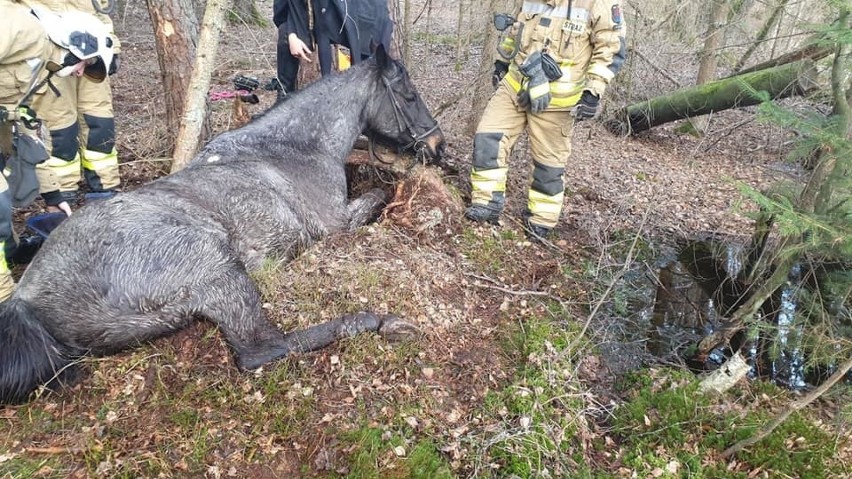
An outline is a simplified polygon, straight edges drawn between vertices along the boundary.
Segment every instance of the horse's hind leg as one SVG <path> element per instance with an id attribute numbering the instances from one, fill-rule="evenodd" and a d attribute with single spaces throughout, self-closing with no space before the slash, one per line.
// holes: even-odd
<path id="1" fill-rule="evenodd" d="M 197 304 L 196 311 L 217 325 L 233 350 L 237 366 L 245 371 L 255 369 L 266 363 L 283 357 L 292 352 L 306 352 L 324 347 L 340 339 L 368 331 L 377 331 L 385 324 L 394 324 L 398 321 L 392 317 L 380 317 L 372 313 L 360 313 L 349 315 L 301 330 L 285 334 L 267 320 L 261 306 L 261 297 L 255 285 L 246 273 L 235 268 L 207 284 L 203 292 L 196 296 Z"/>
<path id="2" fill-rule="evenodd" d="M 242 369 L 254 369 L 266 362 L 285 356 L 289 351 L 285 346 L 284 335 L 280 330 L 267 320 L 261 306 L 261 298 L 256 286 L 245 271 L 238 267 L 235 267 L 206 283 L 203 290 L 194 292 L 195 312 L 217 325 L 233 352 L 236 365 Z"/>
<path id="3" fill-rule="evenodd" d="M 380 210 L 384 205 L 386 200 L 386 196 L 383 190 L 376 188 L 366 193 L 349 203 L 347 207 L 349 215 L 349 229 L 353 230 L 368 223 L 376 218 Z"/>

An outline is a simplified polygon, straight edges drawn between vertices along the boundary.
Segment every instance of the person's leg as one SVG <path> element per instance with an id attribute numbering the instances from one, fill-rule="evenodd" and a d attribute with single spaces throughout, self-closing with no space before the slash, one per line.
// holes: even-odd
<path id="1" fill-rule="evenodd" d="M 565 167 L 571 151 L 571 137 L 574 119 L 568 111 L 546 111 L 529 117 L 529 131 L 531 150 L 534 162 L 532 179 L 528 194 L 528 215 L 527 222 L 529 231 L 536 236 L 544 236 L 557 225 L 562 210 L 564 197 L 564 175 Z"/>
<path id="2" fill-rule="evenodd" d="M 474 139 L 473 165 L 471 172 L 471 205 L 464 214 L 473 221 L 496 223 L 505 204 L 505 186 L 508 173 L 508 159 L 513 146 L 526 124 L 526 112 L 518 110 L 515 93 L 505 84 L 499 87 L 489 102 L 478 125 Z"/>
<path id="3" fill-rule="evenodd" d="M 96 83 L 84 76 L 78 79 L 78 97 L 77 108 L 81 127 L 80 131 L 81 159 L 84 176 L 89 187 L 94 192 L 113 192 L 120 184 L 119 164 L 115 144 L 115 123 L 113 115 L 112 95 L 108 76 L 102 82 Z"/>
<path id="4" fill-rule="evenodd" d="M 299 69 L 299 59 L 295 57 L 290 53 L 289 44 L 287 38 L 287 33 L 282 25 L 278 30 L 277 57 L 277 77 L 285 93 L 291 93 L 297 90 L 297 80 Z"/>
<path id="5" fill-rule="evenodd" d="M 331 40 L 324 30 L 320 29 L 316 29 L 315 32 L 316 50 L 320 66 L 321 76 L 327 76 L 332 70 L 332 56 L 333 50 Z"/>
<path id="6" fill-rule="evenodd" d="M 59 97 L 50 91 L 35 96 L 33 106 L 49 131 L 43 140 L 51 158 L 35 167 L 40 187 L 40 192 L 50 211 L 59 211 L 62 204 L 69 209 L 75 204 L 80 175 L 79 130 L 77 111 L 77 77 L 53 77 L 52 82 L 61 94 Z"/>

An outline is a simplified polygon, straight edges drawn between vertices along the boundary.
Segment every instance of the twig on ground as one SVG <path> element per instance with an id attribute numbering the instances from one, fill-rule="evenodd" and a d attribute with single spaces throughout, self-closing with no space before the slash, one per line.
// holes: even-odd
<path id="1" fill-rule="evenodd" d="M 86 453 L 88 450 L 87 448 L 77 447 L 72 447 L 53 446 L 49 447 L 35 447 L 25 448 L 24 452 L 36 454 L 68 454 L 77 455 Z"/>
<path id="2" fill-rule="evenodd" d="M 562 300 L 555 297 L 549 293 L 541 291 L 525 290 L 514 290 L 509 288 L 497 281 L 486 276 L 469 273 L 464 273 L 466 276 L 483 281 L 485 281 L 492 284 L 474 284 L 477 286 L 500 291 L 508 294 L 520 296 L 537 296 L 550 297 L 561 302 Z"/>
<path id="3" fill-rule="evenodd" d="M 443 102 L 432 110 L 433 117 L 437 118 L 448 108 L 458 103 L 461 99 L 470 97 L 470 90 L 473 89 L 477 82 L 471 82 L 467 85 L 459 92 Z"/>
<path id="4" fill-rule="evenodd" d="M 716 140 L 711 142 L 706 146 L 704 147 L 702 151 L 707 152 L 723 139 L 727 136 L 725 134 L 729 133 L 734 130 L 739 128 L 742 126 L 755 121 L 756 117 L 750 117 L 743 121 L 737 123 L 729 127 L 712 132 L 711 133 L 716 136 Z"/>
<path id="5" fill-rule="evenodd" d="M 576 348 L 584 337 L 592 321 L 598 312 L 614 289 L 616 285 L 629 269 L 634 257 L 640 234 L 643 231 L 648 219 L 651 209 L 649 206 L 644 213 L 639 228 L 634 237 L 621 269 L 611 280 L 606 290 L 596 303 L 589 314 L 580 332 L 567 348 L 564 349 L 563 354 L 568 354 Z M 655 201 L 651 201 L 649 204 L 653 205 Z"/>
<path id="6" fill-rule="evenodd" d="M 654 63 L 640 52 L 636 47 L 630 49 L 630 53 L 635 55 L 639 58 L 645 61 L 650 67 L 672 83 L 678 88 L 682 88 L 682 84 L 663 69 Z"/>
<path id="7" fill-rule="evenodd" d="M 154 158 L 152 159 L 143 159 L 127 161 L 121 163 L 122 166 L 127 165 L 139 163 L 148 163 L 169 162 L 173 160 L 170 158 Z"/>
<path id="8" fill-rule="evenodd" d="M 762 440 L 772 433 L 774 429 L 784 422 L 791 414 L 805 407 L 823 394 L 846 375 L 852 367 L 852 358 L 849 358 L 842 364 L 834 374 L 818 387 L 800 399 L 791 403 L 788 407 L 762 428 L 755 435 L 740 441 L 728 448 L 722 453 L 721 457 L 725 460 L 738 452 Z"/>

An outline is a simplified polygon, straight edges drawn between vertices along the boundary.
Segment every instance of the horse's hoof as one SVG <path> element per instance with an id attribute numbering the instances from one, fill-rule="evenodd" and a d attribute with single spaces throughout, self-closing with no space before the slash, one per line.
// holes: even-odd
<path id="1" fill-rule="evenodd" d="M 387 200 L 387 195 L 383 189 L 379 188 L 374 188 L 367 192 L 364 196 L 368 195 L 374 198 L 377 203 L 385 203 Z"/>
<path id="2" fill-rule="evenodd" d="M 257 344 L 252 347 L 243 349 L 244 350 L 235 353 L 235 363 L 240 370 L 246 372 L 255 370 L 269 363 L 280 359 L 288 355 L 290 350 L 285 346 L 273 343 Z"/>
<path id="3" fill-rule="evenodd" d="M 382 315 L 382 322 L 377 332 L 385 339 L 389 341 L 400 341 L 415 338 L 421 334 L 420 329 L 414 324 L 403 320 L 393 315 Z"/>

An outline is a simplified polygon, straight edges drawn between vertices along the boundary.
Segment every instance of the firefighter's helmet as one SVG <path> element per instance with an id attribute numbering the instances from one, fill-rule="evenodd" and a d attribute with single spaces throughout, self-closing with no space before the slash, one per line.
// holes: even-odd
<path id="1" fill-rule="evenodd" d="M 77 11 L 69 11 L 58 14 L 49 10 L 37 7 L 32 9 L 33 14 L 39 19 L 52 42 L 68 52 L 65 56 L 56 74 L 60 76 L 68 76 L 77 64 L 82 61 L 88 63 L 83 72 L 86 76 L 95 81 L 102 81 L 106 76 L 114 57 L 113 42 L 107 26 L 96 17 L 88 13 Z"/>

